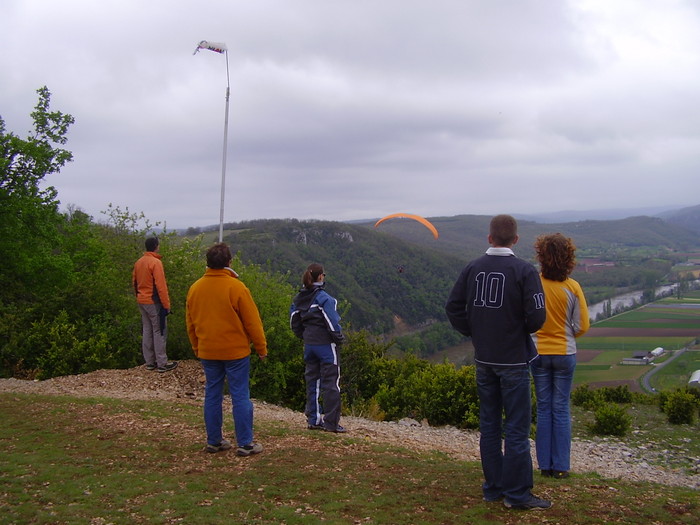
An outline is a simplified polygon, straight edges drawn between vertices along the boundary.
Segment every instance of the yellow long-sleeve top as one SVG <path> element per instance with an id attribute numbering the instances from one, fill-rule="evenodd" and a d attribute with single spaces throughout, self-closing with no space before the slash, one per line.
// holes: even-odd
<path id="1" fill-rule="evenodd" d="M 533 338 L 536 344 L 538 353 L 544 355 L 568 355 L 575 354 L 577 349 L 575 339 L 587 332 L 590 327 L 590 322 L 588 310 L 584 294 L 578 282 L 568 277 L 565 281 L 553 281 L 540 276 L 545 296 L 546 314 L 546 322 Z"/>
<path id="2" fill-rule="evenodd" d="M 222 360 L 241 359 L 251 354 L 250 342 L 261 357 L 267 355 L 267 347 L 263 326 L 258 309 L 249 290 L 234 274 L 230 269 L 213 269 L 207 268 L 206 273 L 189 288 L 186 303 L 186 321 L 189 338 L 195 355 L 201 359 Z"/>

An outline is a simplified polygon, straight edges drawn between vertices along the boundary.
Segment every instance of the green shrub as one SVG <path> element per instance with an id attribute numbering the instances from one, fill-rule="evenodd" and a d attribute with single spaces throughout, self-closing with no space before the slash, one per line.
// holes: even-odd
<path id="1" fill-rule="evenodd" d="M 114 348 L 110 342 L 108 332 L 102 330 L 90 331 L 83 325 L 70 322 L 66 311 L 61 311 L 55 318 L 47 321 L 35 323 L 35 330 L 28 336 L 27 345 L 33 348 L 41 348 L 42 352 L 37 359 L 38 379 L 44 379 L 57 376 L 85 373 L 102 368 L 115 368 L 117 364 Z M 90 324 L 94 328 L 96 324 Z"/>
<path id="2" fill-rule="evenodd" d="M 594 395 L 590 389 L 588 384 L 585 383 L 580 385 L 572 391 L 571 396 L 571 401 L 573 405 L 578 406 L 582 406 L 591 400 Z"/>
<path id="3" fill-rule="evenodd" d="M 392 383 L 384 383 L 377 394 L 377 400 L 381 408 L 389 419 L 398 419 L 404 417 L 411 417 L 418 420 L 427 419 L 431 425 L 452 425 L 464 428 L 478 428 L 479 416 L 479 405 L 476 387 L 475 370 L 473 366 L 467 366 L 457 369 L 454 365 L 447 363 L 435 365 L 430 365 L 413 357 L 407 357 L 400 373 Z"/>
<path id="4" fill-rule="evenodd" d="M 611 403 L 623 403 L 628 404 L 632 402 L 632 394 L 627 385 L 619 385 L 615 387 L 603 387 L 599 389 L 605 401 Z"/>
<path id="5" fill-rule="evenodd" d="M 637 392 L 632 392 L 632 404 L 649 405 L 653 405 L 657 403 L 657 396 L 654 394 L 643 393 Z"/>
<path id="6" fill-rule="evenodd" d="M 698 403 L 695 397 L 689 392 L 681 390 L 677 390 L 666 397 L 663 410 L 667 417 L 667 421 L 672 424 L 693 424 L 696 411 L 698 407 Z"/>
<path id="7" fill-rule="evenodd" d="M 598 435 L 602 435 L 623 436 L 627 433 L 631 426 L 631 418 L 623 406 L 611 403 L 604 403 L 596 408 L 594 412 L 594 423 L 589 426 L 589 430 Z"/>

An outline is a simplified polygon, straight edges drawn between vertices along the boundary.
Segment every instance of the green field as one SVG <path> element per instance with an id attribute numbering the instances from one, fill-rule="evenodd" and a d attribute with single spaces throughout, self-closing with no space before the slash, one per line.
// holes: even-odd
<path id="1" fill-rule="evenodd" d="M 588 370 L 583 367 L 577 367 L 574 378 L 573 387 L 586 383 L 590 385 L 604 383 L 610 383 L 611 386 L 627 381 L 638 381 L 650 368 L 643 366 L 620 366 L 612 367 L 605 371 Z M 642 391 L 639 389 L 629 388 L 634 391 Z"/>
<path id="2" fill-rule="evenodd" d="M 635 352 L 650 351 L 658 347 L 661 347 L 668 350 L 674 350 L 686 347 L 692 341 L 687 337 L 660 336 L 654 337 L 640 337 L 630 336 L 608 337 L 595 337 L 587 335 L 577 340 L 577 346 L 579 350 L 593 350 L 620 351 L 623 357 L 631 357 Z"/>
<path id="3" fill-rule="evenodd" d="M 594 329 L 576 342 L 581 356 L 574 377 L 574 384 L 631 384 L 635 390 L 639 390 L 638 383 L 642 376 L 671 357 L 673 351 L 693 345 L 700 336 L 700 292 L 694 292 L 693 297 L 681 299 L 667 298 L 594 324 L 592 328 L 606 328 L 606 335 L 597 335 Z M 685 386 L 692 372 L 700 368 L 700 351 L 687 353 L 660 369 L 652 378 L 651 384 L 658 390 L 670 390 Z M 653 365 L 621 365 L 622 359 L 640 352 L 649 352 L 658 347 L 663 348 L 668 352 L 655 360 Z M 592 350 L 600 352 L 589 360 Z"/>
<path id="4" fill-rule="evenodd" d="M 696 370 L 700 370 L 700 348 L 696 347 L 694 350 L 686 351 L 682 355 L 665 366 L 651 378 L 650 383 L 657 391 L 667 390 L 672 390 L 688 383 L 691 374 Z"/>

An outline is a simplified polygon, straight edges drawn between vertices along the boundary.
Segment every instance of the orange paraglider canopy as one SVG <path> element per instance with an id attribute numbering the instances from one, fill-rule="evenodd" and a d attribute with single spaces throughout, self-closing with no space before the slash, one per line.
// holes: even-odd
<path id="1" fill-rule="evenodd" d="M 378 220 L 375 224 L 375 228 L 384 221 L 395 218 L 406 218 L 418 221 L 431 231 L 436 240 L 440 236 L 437 230 L 432 223 L 431 223 L 426 219 L 420 216 L 412 214 L 402 213 L 395 213 L 386 216 Z"/>

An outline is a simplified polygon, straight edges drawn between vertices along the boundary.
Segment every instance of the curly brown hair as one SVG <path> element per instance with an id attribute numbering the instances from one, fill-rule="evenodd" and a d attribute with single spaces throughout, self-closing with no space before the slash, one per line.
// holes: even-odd
<path id="1" fill-rule="evenodd" d="M 566 237 L 560 233 L 548 234 L 538 236 L 534 246 L 543 277 L 556 281 L 565 281 L 575 268 L 576 262 L 575 252 L 576 247 L 571 238 Z"/>

